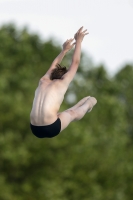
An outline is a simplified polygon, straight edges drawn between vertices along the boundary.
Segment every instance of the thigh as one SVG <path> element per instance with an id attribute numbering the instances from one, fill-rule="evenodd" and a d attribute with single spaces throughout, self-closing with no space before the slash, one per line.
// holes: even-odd
<path id="1" fill-rule="evenodd" d="M 71 122 L 75 120 L 76 116 L 76 115 L 75 111 L 71 110 L 66 110 L 66 111 L 59 113 L 58 114 L 58 118 L 60 118 L 61 122 L 61 131 L 65 129 Z"/>

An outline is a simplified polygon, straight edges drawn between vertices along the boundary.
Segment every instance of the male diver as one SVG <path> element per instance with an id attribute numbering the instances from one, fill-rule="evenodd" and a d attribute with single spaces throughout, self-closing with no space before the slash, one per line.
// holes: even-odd
<path id="1" fill-rule="evenodd" d="M 86 113 L 91 111 L 93 107 L 97 102 L 96 98 L 89 96 L 85 97 L 79 101 L 76 105 L 62 112 L 58 112 L 63 101 L 66 92 L 77 71 L 80 62 L 81 48 L 81 44 L 85 36 L 88 34 L 87 29 L 84 31 L 82 26 L 75 34 L 73 39 L 69 39 L 63 44 L 63 48 L 60 54 L 55 58 L 46 74 L 40 79 L 39 84 L 36 90 L 32 108 L 30 115 L 30 125 L 32 132 L 36 137 L 41 138 L 51 138 L 58 135 L 62 131 L 72 122 L 75 121 L 80 120 Z M 68 70 L 66 67 L 61 67 L 60 64 L 62 60 L 66 53 L 74 47 L 75 46 L 74 52 L 72 58 L 72 62 Z M 74 38 L 75 38 L 75 42 L 73 43 Z"/>

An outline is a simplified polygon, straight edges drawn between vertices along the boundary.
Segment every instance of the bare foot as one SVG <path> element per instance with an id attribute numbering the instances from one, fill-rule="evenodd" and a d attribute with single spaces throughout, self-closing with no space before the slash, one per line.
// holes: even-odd
<path id="1" fill-rule="evenodd" d="M 97 102 L 96 98 L 90 96 L 88 100 L 89 102 L 89 107 L 90 107 L 87 112 L 89 113 Z"/>

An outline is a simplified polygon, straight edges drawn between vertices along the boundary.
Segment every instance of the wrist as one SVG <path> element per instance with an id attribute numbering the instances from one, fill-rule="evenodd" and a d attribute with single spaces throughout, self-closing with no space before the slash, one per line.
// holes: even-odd
<path id="1" fill-rule="evenodd" d="M 77 46 L 81 46 L 82 41 L 81 40 L 77 40 L 76 42 L 76 46 L 79 45 Z"/>
<path id="2" fill-rule="evenodd" d="M 82 43 L 82 40 L 81 39 L 77 39 L 76 41 L 76 45 L 77 43 L 80 44 Z"/>
<path id="3" fill-rule="evenodd" d="M 65 54 L 69 51 L 64 49 L 63 49 L 62 52 L 64 54 Z"/>

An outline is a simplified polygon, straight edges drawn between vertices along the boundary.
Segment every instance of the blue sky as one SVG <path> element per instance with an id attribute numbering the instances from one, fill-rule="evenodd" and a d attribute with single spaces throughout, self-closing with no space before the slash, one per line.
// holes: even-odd
<path id="1" fill-rule="evenodd" d="M 82 49 L 87 52 L 88 57 L 91 57 L 95 65 L 102 63 L 105 65 L 110 74 L 114 74 L 126 63 L 133 63 L 133 6 L 133 0 L 57 0 L 0 0 L 0 25 L 11 22 L 13 22 L 19 27 L 27 26 L 30 30 L 40 34 L 44 38 L 54 37 L 61 45 L 67 39 L 71 38 L 74 34 L 82 25 L 89 30 L 89 34 L 85 38 L 82 44 Z"/>

